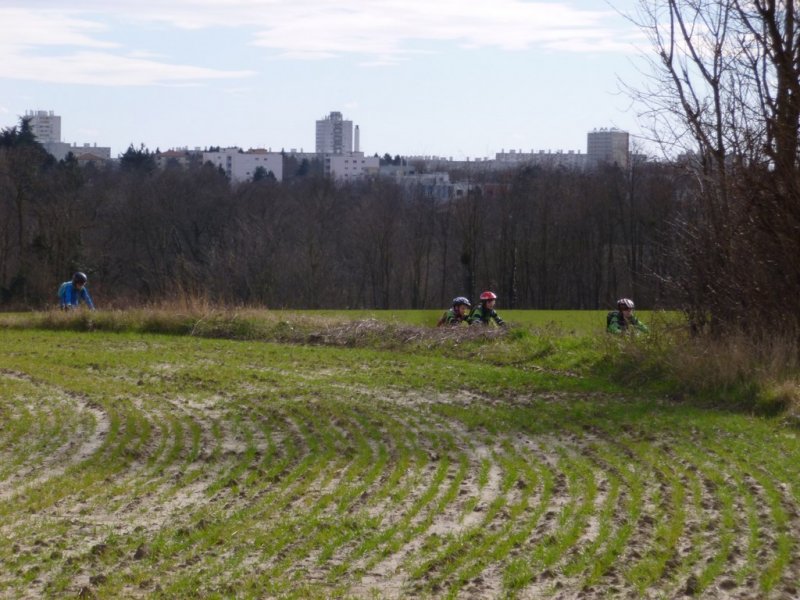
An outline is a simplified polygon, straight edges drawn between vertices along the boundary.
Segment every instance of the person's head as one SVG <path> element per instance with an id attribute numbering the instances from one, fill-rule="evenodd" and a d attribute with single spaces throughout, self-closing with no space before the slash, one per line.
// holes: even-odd
<path id="1" fill-rule="evenodd" d="M 73 285 L 79 288 L 83 287 L 87 283 L 88 279 L 85 273 L 81 272 L 75 272 L 72 278 Z"/>
<path id="2" fill-rule="evenodd" d="M 487 308 L 492 309 L 495 305 L 497 298 L 496 294 L 488 290 L 481 293 L 480 298 L 482 305 Z"/>
<path id="3" fill-rule="evenodd" d="M 634 309 L 634 303 L 631 299 L 627 298 L 620 298 L 617 302 L 618 309 L 623 315 L 627 316 L 631 315 Z"/>
<path id="4" fill-rule="evenodd" d="M 453 308 L 455 313 L 463 317 L 471 307 L 471 304 L 468 298 L 462 296 L 458 296 L 453 299 Z"/>

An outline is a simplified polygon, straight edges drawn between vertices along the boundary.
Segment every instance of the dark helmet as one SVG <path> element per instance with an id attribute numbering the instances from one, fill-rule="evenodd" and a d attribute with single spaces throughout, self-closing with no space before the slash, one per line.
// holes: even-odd
<path id="1" fill-rule="evenodd" d="M 88 280 L 88 279 L 85 273 L 81 272 L 75 272 L 72 278 L 73 283 L 78 284 L 78 283 L 83 284 L 85 284 Z"/>
<path id="2" fill-rule="evenodd" d="M 617 306 L 620 310 L 624 309 L 628 309 L 633 310 L 634 308 L 634 303 L 631 299 L 627 298 L 620 298 L 617 302 Z"/>
<path id="3" fill-rule="evenodd" d="M 453 307 L 455 307 L 461 305 L 465 305 L 469 308 L 471 308 L 471 303 L 468 298 L 467 298 L 463 296 L 459 296 L 454 298 L 453 299 L 452 303 Z"/>
<path id="4" fill-rule="evenodd" d="M 496 300 L 497 298 L 496 294 L 495 294 L 491 291 L 484 291 L 480 296 L 480 300 L 483 301 Z"/>

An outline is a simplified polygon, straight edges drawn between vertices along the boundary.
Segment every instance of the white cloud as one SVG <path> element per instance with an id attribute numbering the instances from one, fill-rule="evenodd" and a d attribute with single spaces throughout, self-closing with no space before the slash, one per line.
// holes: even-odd
<path id="1" fill-rule="evenodd" d="M 108 85 L 139 85 L 196 83 L 204 80 L 245 77 L 252 73 L 240 70 L 224 71 L 189 65 L 171 64 L 163 60 L 156 60 L 153 53 L 146 51 L 124 51 L 119 44 L 99 39 L 107 29 L 100 23 L 77 17 L 74 12 L 63 12 L 0 8 L 0 57 L 0 78 L 6 78 L 61 83 Z"/>
<path id="2" fill-rule="evenodd" d="M 18 17 L 28 15 L 30 19 L 24 34 L 13 34 L 12 43 L 33 45 L 59 43 L 51 41 L 61 38 L 62 42 L 83 46 L 103 44 L 90 34 L 102 32 L 103 27 L 92 20 L 111 17 L 130 24 L 148 22 L 186 29 L 243 28 L 254 45 L 276 51 L 285 57 L 317 59 L 344 54 L 363 54 L 384 63 L 408 54 L 414 41 L 453 42 L 473 48 L 493 47 L 508 50 L 520 50 L 541 46 L 582 52 L 589 48 L 594 52 L 625 49 L 618 39 L 630 35 L 630 25 L 611 9 L 583 10 L 573 8 L 567 1 L 533 2 L 525 0 L 230 0 L 223 2 L 216 0 L 120 0 L 110 3 L 105 0 L 73 0 L 69 10 L 63 9 L 63 0 L 4 0 L 5 6 L 18 5 L 15 9 L 0 9 L 4 29 L 18 29 L 22 23 Z"/>
<path id="3" fill-rule="evenodd" d="M 326 53 L 338 54 L 353 53 L 395 58 L 407 55 L 414 41 L 453 42 L 473 48 L 497 48 L 510 51 L 557 44 L 560 49 L 582 51 L 589 45 L 593 51 L 620 50 L 624 45 L 612 41 L 615 36 L 610 24 L 603 26 L 619 16 L 609 11 L 583 11 L 574 9 L 563 3 L 528 2 L 520 0 L 494 0 L 490 2 L 471 0 L 407 0 L 400 2 L 393 0 L 344 0 L 337 2 L 322 0 L 303 0 L 292 4 L 274 6 L 260 15 L 253 14 L 248 23 L 256 29 L 253 43 L 292 56 L 316 57 Z"/>
<path id="4" fill-rule="evenodd" d="M 10 47 L 65 46 L 96 47 L 113 47 L 117 44 L 97 40 L 91 35 L 101 33 L 106 27 L 88 19 L 79 18 L 63 11 L 51 10 L 38 11 L 25 8 L 0 8 L 0 44 L 4 49 Z"/>
<path id="5" fill-rule="evenodd" d="M 169 36 L 169 28 L 220 30 L 225 27 L 240 30 L 242 41 L 282 59 L 316 60 L 352 54 L 363 67 L 391 66 L 420 52 L 419 45 L 432 43 L 472 49 L 491 48 L 514 52 L 535 47 L 561 52 L 631 51 L 627 41 L 632 32 L 625 22 L 611 10 L 579 10 L 564 2 L 532 2 L 525 0 L 291 0 L 135 0 L 73 0 L 65 10 L 62 0 L 4 0 L 0 13 L 0 77 L 62 83 L 113 85 L 193 84 L 208 80 L 246 77 L 254 73 L 237 69 L 223 70 L 199 66 L 205 53 L 197 52 L 196 65 L 176 64 L 154 49 L 125 47 L 115 39 L 108 23 L 123 24 L 128 31 L 156 23 Z M 209 34 L 209 49 L 215 38 Z"/>
<path id="6" fill-rule="evenodd" d="M 192 66 L 167 64 L 138 58 L 95 52 L 77 52 L 60 56 L 35 56 L 19 54 L 11 57 L 0 66 L 0 77 L 56 83 L 125 86 L 164 84 L 181 84 L 194 83 L 204 80 L 243 77 L 249 75 L 248 71 L 221 71 Z M 7 59 L 9 55 L 0 44 L 0 49 Z"/>

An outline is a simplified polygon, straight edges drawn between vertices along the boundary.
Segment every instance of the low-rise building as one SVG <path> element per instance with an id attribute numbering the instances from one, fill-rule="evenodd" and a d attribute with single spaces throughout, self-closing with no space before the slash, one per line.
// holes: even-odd
<path id="1" fill-rule="evenodd" d="M 577 169 L 584 169 L 590 166 L 591 162 L 587 154 L 573 151 L 557 151 L 543 150 L 526 152 L 511 149 L 507 152 L 503 150 L 495 155 L 494 168 L 499 170 L 506 169 L 511 169 L 527 165 L 533 165 L 551 168 L 562 167 Z"/>
<path id="2" fill-rule="evenodd" d="M 77 163 L 81 166 L 85 166 L 90 164 L 97 168 L 101 167 L 107 163 L 109 159 L 108 157 L 100 156 L 96 155 L 92 153 L 84 153 L 75 156 Z"/>
<path id="3" fill-rule="evenodd" d="M 174 148 L 163 152 L 159 151 L 154 153 L 154 159 L 157 166 L 161 169 L 171 166 L 179 166 L 185 168 L 190 167 L 193 162 L 201 160 L 203 153 L 198 147 L 191 151 L 187 148 Z"/>
<path id="4" fill-rule="evenodd" d="M 111 151 L 110 147 L 103 147 L 93 144 L 85 143 L 81 145 L 62 142 L 57 142 L 49 141 L 47 142 L 42 142 L 42 146 L 57 160 L 63 160 L 71 153 L 73 157 L 77 158 L 85 154 L 90 154 L 102 160 L 111 160 Z"/>
<path id="5" fill-rule="evenodd" d="M 272 174 L 276 181 L 280 182 L 283 178 L 283 153 L 264 149 L 251 149 L 244 151 L 237 147 L 221 149 L 215 152 L 203 152 L 203 162 L 209 162 L 223 170 L 231 182 L 238 183 L 252 180 L 258 177 L 259 170 L 264 175 Z"/>
<path id="6" fill-rule="evenodd" d="M 325 175 L 330 177 L 338 181 L 350 181 L 369 176 L 378 175 L 380 167 L 380 161 L 379 157 L 365 157 L 363 152 L 352 152 L 344 154 L 325 154 L 323 162 Z"/>
<path id="7" fill-rule="evenodd" d="M 380 167 L 380 176 L 390 178 L 402 187 L 406 196 L 412 196 L 429 198 L 438 201 L 444 201 L 457 196 L 457 187 L 451 182 L 449 172 L 417 173 L 413 167 L 402 165 L 385 165 Z"/>
<path id="8" fill-rule="evenodd" d="M 405 177 L 418 174 L 415 166 L 404 163 L 398 165 L 392 164 L 384 164 L 379 166 L 379 174 L 383 177 L 388 177 L 399 181 L 400 180 Z"/>

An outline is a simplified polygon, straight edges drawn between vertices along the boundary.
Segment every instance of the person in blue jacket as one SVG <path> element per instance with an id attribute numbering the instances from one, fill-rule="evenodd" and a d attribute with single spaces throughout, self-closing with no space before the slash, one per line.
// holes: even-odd
<path id="1" fill-rule="evenodd" d="M 82 300 L 90 310 L 94 310 L 95 307 L 86 285 L 88 279 L 85 273 L 81 272 L 76 272 L 73 276 L 71 281 L 67 281 L 61 284 L 58 293 L 60 308 L 64 310 L 69 310 L 78 307 Z"/>

